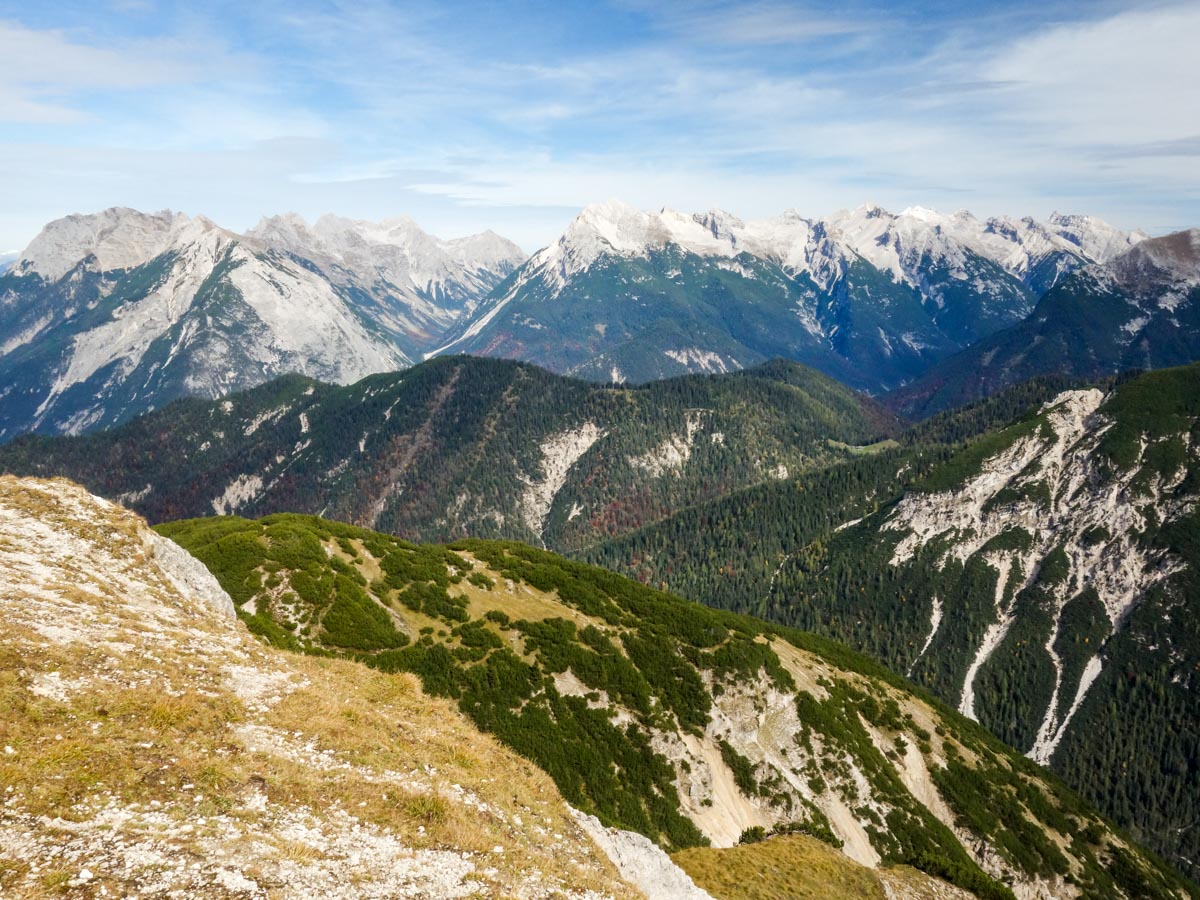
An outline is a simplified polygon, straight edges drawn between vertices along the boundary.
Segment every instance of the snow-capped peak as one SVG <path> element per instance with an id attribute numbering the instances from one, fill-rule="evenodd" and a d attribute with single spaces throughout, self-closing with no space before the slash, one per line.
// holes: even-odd
<path id="1" fill-rule="evenodd" d="M 1053 232 L 1077 247 L 1091 261 L 1104 263 L 1121 254 L 1149 236 L 1139 230 L 1128 234 L 1093 216 L 1061 214 L 1055 211 L 1049 218 L 1048 225 Z"/>
<path id="2" fill-rule="evenodd" d="M 715 238 L 728 240 L 732 243 L 736 243 L 736 233 L 745 228 L 745 222 L 738 217 L 724 210 L 714 208 L 706 213 L 693 215 L 693 219 L 707 229 Z"/>
<path id="3" fill-rule="evenodd" d="M 440 291 L 469 281 L 473 289 L 480 275 L 493 276 L 491 280 L 498 280 L 525 260 L 525 255 L 519 247 L 491 232 L 445 241 L 426 233 L 409 217 L 396 217 L 377 222 L 351 219 L 329 214 L 322 215 L 311 227 L 301 216 L 292 213 L 262 220 L 249 234 L 275 248 L 309 260 L 327 268 L 337 267 L 367 280 L 377 280 L 403 290 Z"/>
<path id="4" fill-rule="evenodd" d="M 793 212 L 775 218 L 747 222 L 724 210 L 714 209 L 708 212 L 689 215 L 667 208 L 654 212 L 642 211 L 616 199 L 587 206 L 570 224 L 561 238 L 535 256 L 533 266 L 553 274 L 560 283 L 572 274 L 586 269 L 604 255 L 639 257 L 672 244 L 695 255 L 732 257 L 742 252 L 803 268 L 812 234 L 811 223 Z"/>
<path id="5" fill-rule="evenodd" d="M 480 233 L 443 242 L 444 247 L 458 263 L 469 268 L 499 271 L 503 269 L 511 270 L 524 261 L 527 255 L 519 246 L 489 229 Z"/>
<path id="6" fill-rule="evenodd" d="M 930 223 L 939 225 L 949 218 L 936 210 L 926 207 L 917 205 L 906 208 L 900 213 L 900 217 L 907 217 Z"/>
<path id="7" fill-rule="evenodd" d="M 604 256 L 644 257 L 671 244 L 695 255 L 732 257 L 744 252 L 776 263 L 792 274 L 806 274 L 824 289 L 844 273 L 848 259 L 862 259 L 899 282 L 920 290 L 930 262 L 957 279 L 968 279 L 972 258 L 990 261 L 1034 290 L 1044 290 L 1064 274 L 1082 265 L 1109 260 L 1145 237 L 1139 231 L 1128 235 L 1094 217 L 1054 215 L 1045 223 L 1029 218 L 994 217 L 983 221 L 964 208 L 947 214 L 925 206 L 910 206 L 897 215 L 872 202 L 835 213 L 823 220 L 810 220 L 791 210 L 772 218 L 745 221 L 721 209 L 689 215 L 667 208 L 649 213 L 616 199 L 585 206 L 558 240 L 534 256 L 526 277 L 537 271 L 556 289 Z"/>

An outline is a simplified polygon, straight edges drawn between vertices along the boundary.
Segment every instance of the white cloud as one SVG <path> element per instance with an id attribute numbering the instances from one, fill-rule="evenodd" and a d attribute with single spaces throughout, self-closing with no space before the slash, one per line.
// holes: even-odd
<path id="1" fill-rule="evenodd" d="M 1033 35 L 998 54 L 984 67 L 983 78 L 1006 84 L 998 98 L 1006 105 L 1005 116 L 1048 130 L 1055 139 L 1077 144 L 1113 144 L 1142 143 L 1186 138 L 1200 133 L 1200 92 L 1196 54 L 1200 44 L 1200 5 L 1192 3 L 1181 6 L 1130 10 L 1098 22 L 1064 25 Z"/>
<path id="2" fill-rule="evenodd" d="M 84 98 L 106 92 L 138 92 L 205 81 L 217 76 L 228 77 L 249 71 L 246 58 L 226 53 L 222 47 L 175 39 L 131 41 L 117 47 L 95 47 L 79 41 L 63 30 L 35 30 L 9 20 L 0 22 L 0 121 L 46 124 L 66 124 L 94 119 Z"/>
<path id="3" fill-rule="evenodd" d="M 647 5 L 632 4 L 658 19 L 660 26 L 690 40 L 712 45 L 767 45 L 798 44 L 835 35 L 847 35 L 873 29 L 873 23 L 830 14 L 827 10 L 798 5 L 766 2 L 723 4 L 688 2 L 660 2 Z"/>
<path id="4" fill-rule="evenodd" d="M 24 144 L 0 142 L 0 169 L 21 174 L 0 212 L 0 243 L 19 243 L 51 216 L 116 204 L 181 207 L 238 227 L 282 208 L 374 218 L 404 213 L 447 235 L 491 227 L 531 247 L 547 242 L 580 205 L 614 195 L 646 208 L 723 206 L 750 217 L 793 207 L 815 216 L 869 199 L 897 208 L 912 204 L 970 207 L 978 213 L 1047 214 L 1054 207 L 1106 215 L 1124 227 L 1190 224 L 1200 213 L 1195 167 L 1200 114 L 1189 57 L 1200 44 L 1198 4 L 1136 8 L 1101 20 L 1044 25 L 1048 12 L 1023 7 L 995 28 L 961 16 L 952 34 L 923 25 L 927 54 L 914 61 L 899 12 L 885 28 L 864 15 L 830 16 L 790 3 L 635 5 L 647 27 L 625 40 L 582 40 L 566 49 L 551 36 L 527 47 L 499 32 L 487 53 L 438 7 L 348 1 L 287 9 L 272 0 L 262 0 L 231 25 L 198 12 L 174 36 L 87 45 L 96 37 L 73 31 L 39 31 L 0 21 L 0 121 L 29 123 Z M 1013 37 L 1018 14 L 1030 14 L 1023 36 Z M 852 43 L 869 50 L 831 62 Z"/>

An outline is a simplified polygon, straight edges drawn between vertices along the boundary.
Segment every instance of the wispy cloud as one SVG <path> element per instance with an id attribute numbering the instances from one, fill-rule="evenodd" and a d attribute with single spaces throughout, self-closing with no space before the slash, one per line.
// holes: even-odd
<path id="1" fill-rule="evenodd" d="M 796 45 L 827 37 L 851 35 L 879 29 L 878 17 L 863 17 L 856 19 L 813 6 L 777 3 L 674 3 L 668 2 L 645 6 L 645 10 L 655 15 L 662 26 L 690 40 L 709 45 Z"/>
<path id="2" fill-rule="evenodd" d="M 1200 30 L 1200 5 L 1192 3 L 1180 6 L 1131 10 L 1100 21 L 1062 25 L 1028 37 L 1002 49 L 984 67 L 985 78 L 1007 83 L 1004 113 L 1011 118 L 1047 129 L 1058 139 L 1078 143 L 1137 143 L 1178 139 L 1200 133 L 1200 98 L 1197 93 L 1196 55 Z"/>
<path id="3" fill-rule="evenodd" d="M 531 0 L 500 4 L 314 0 L 118 3 L 90 29 L 80 28 L 92 9 L 81 0 L 61 0 L 62 14 L 0 2 L 0 120 L 9 124 L 0 146 L 0 166 L 22 183 L 0 212 L 0 245 L 23 242 L 50 215 L 111 203 L 188 208 L 234 224 L 285 208 L 315 215 L 328 209 L 362 217 L 406 212 L 447 233 L 491 226 L 532 246 L 550 240 L 578 204 L 615 195 L 645 206 L 728 207 L 751 216 L 794 206 L 815 215 L 870 198 L 889 205 L 972 205 L 978 212 L 1045 213 L 1056 207 L 1096 212 L 1129 227 L 1200 223 L 1200 189 L 1194 171 L 1200 125 L 1191 58 L 1200 42 L 1200 10 L 1195 3 L 1023 0 L 1002 7 L 865 0 L 833 2 L 566 2 L 553 8 Z"/>
<path id="4" fill-rule="evenodd" d="M 0 92 L 0 121 L 63 124 L 86 118 L 86 112 L 73 103 L 78 92 L 108 89 L 132 90 L 183 78 L 185 68 L 162 57 L 152 56 L 132 59 L 114 51 L 89 47 L 71 42 L 61 32 L 33 30 L 12 22 L 0 22 Z"/>

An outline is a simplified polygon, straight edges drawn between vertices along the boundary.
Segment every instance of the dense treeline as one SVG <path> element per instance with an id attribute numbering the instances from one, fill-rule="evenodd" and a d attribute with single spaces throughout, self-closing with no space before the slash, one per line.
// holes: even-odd
<path id="1" fill-rule="evenodd" d="M 153 522 L 232 511 L 255 516 L 279 512 L 317 513 L 417 540 L 450 540 L 466 537 L 511 538 L 562 549 L 590 544 L 661 519 L 686 506 L 768 480 L 824 467 L 899 431 L 896 420 L 878 405 L 821 374 L 784 361 L 733 375 L 683 377 L 634 387 L 598 386 L 509 361 L 450 357 L 339 389 L 292 376 L 219 401 L 184 400 L 108 432 L 76 438 L 22 438 L 0 448 L 0 470 L 29 475 L 65 475 L 146 515 Z M 534 488 L 576 455 L 575 461 L 540 502 Z"/>
<path id="2" fill-rule="evenodd" d="M 871 513 L 898 497 L 903 485 L 950 455 L 945 448 L 892 448 L 784 482 L 759 485 L 726 498 L 682 510 L 663 522 L 578 552 L 579 557 L 717 607 L 758 615 L 768 615 L 767 599 L 774 577 L 790 554 L 842 523 Z"/>

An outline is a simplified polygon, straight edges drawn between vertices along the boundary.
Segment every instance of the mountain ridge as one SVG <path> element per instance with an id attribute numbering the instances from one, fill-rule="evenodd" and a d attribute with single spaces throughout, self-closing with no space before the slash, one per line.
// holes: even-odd
<path id="1" fill-rule="evenodd" d="M 858 388 L 876 391 L 899 385 L 982 336 L 1025 317 L 1044 290 L 1075 269 L 1108 259 L 1145 238 L 1140 232 L 1127 235 L 1092 217 L 1055 215 L 1048 223 L 997 217 L 983 222 L 965 211 L 947 215 L 916 207 L 895 215 L 870 204 L 817 221 L 791 211 L 775 218 L 747 222 L 721 209 L 689 216 L 669 209 L 648 213 L 615 200 L 585 207 L 557 241 L 534 254 L 431 354 L 455 351 L 518 358 L 596 380 L 641 381 L 692 371 L 730 371 L 779 355 L 809 364 Z"/>
<path id="2" fill-rule="evenodd" d="M 152 215 L 116 208 L 92 215 L 66 217 L 47 226 L 0 281 L 0 440 L 27 430 L 71 433 L 117 423 L 183 395 L 219 396 L 294 371 L 345 383 L 372 373 L 405 368 L 433 338 L 525 257 L 517 247 L 491 234 L 441 243 L 406 220 L 383 226 L 345 220 L 323 220 L 322 236 L 293 216 L 285 222 L 311 240 L 285 241 L 282 227 L 260 226 L 261 235 L 237 235 L 204 218 L 168 212 Z"/>
<path id="3" fill-rule="evenodd" d="M 73 438 L 25 437 L 0 447 L 0 466 L 20 474 L 68 475 L 158 521 L 217 512 L 265 513 L 287 511 L 318 513 L 426 540 L 479 536 L 512 538 L 565 549 L 638 526 L 679 507 L 749 484 L 788 476 L 853 454 L 889 437 L 899 426 L 878 404 L 813 371 L 786 361 L 726 376 L 692 376 L 635 387 L 604 386 L 556 375 L 523 363 L 467 357 L 440 357 L 400 373 L 377 375 L 342 389 L 293 376 L 217 401 L 185 400 L 112 431 Z"/>
<path id="4" fill-rule="evenodd" d="M 1191 610 L 1200 563 L 1193 544 L 1197 519 L 1196 388 L 1200 366 L 1194 365 L 1108 380 L 1102 390 L 1054 379 L 913 428 L 895 449 L 792 481 L 761 485 L 668 517 L 656 525 L 581 552 L 582 557 L 723 608 L 748 612 L 843 640 L 933 690 L 948 703 L 973 715 L 1012 745 L 1038 758 L 1186 871 L 1192 871 L 1195 765 L 1194 669 L 1200 656 Z M 952 443 L 937 447 L 929 436 L 950 436 Z"/>
<path id="5" fill-rule="evenodd" d="M 1149 369 L 1183 365 L 1200 357 L 1200 228 L 1145 240 L 1107 263 L 1088 267 L 1073 274 L 1046 293 L 1028 318 L 988 336 L 886 396 L 885 403 L 908 417 L 922 417 L 976 400 L 1002 388 L 1037 375 L 1056 374 L 1095 379 L 1130 369 Z"/>
<path id="6" fill-rule="evenodd" d="M 451 703 L 423 693 L 413 677 L 374 672 L 352 662 L 284 654 L 255 641 L 233 615 L 232 602 L 210 573 L 182 548 L 152 531 L 138 517 L 67 482 L 0 478 L 0 514 L 5 536 L 0 549 L 0 672 L 0 775 L 6 787 L 0 814 L 0 894 L 7 896 L 196 896 L 261 900 L 282 890 L 290 896 L 405 897 L 523 896 L 580 900 L 640 896 L 588 836 L 548 777 L 471 725 Z M 635 861 L 639 844 L 613 832 L 608 839 Z"/>
<path id="7" fill-rule="evenodd" d="M 1081 267 L 1109 262 L 1116 252 L 1143 243 L 1141 232 L 1125 234 L 1092 217 L 1053 215 L 1046 222 L 909 208 L 896 215 L 871 204 L 816 220 L 791 211 L 770 219 L 746 221 L 720 209 L 689 216 L 669 209 L 650 214 L 613 200 L 585 207 L 556 242 L 527 259 L 517 246 L 490 232 L 447 241 L 433 238 L 404 216 L 373 223 L 326 214 L 311 224 L 294 213 L 265 218 L 241 235 L 202 217 L 116 208 L 49 222 L 0 280 L 0 441 L 26 431 L 73 433 L 109 426 L 188 394 L 215 397 L 291 371 L 342 383 L 456 350 L 527 361 L 599 382 L 641 382 L 693 372 L 730 372 L 782 356 L 817 368 L 859 389 L 878 392 L 908 383 L 956 352 L 1024 318 L 1045 289 Z"/>

